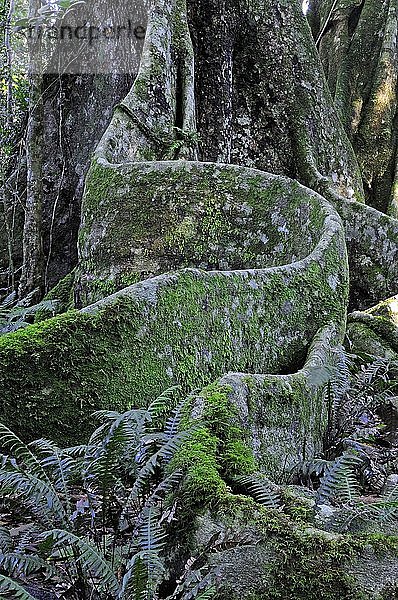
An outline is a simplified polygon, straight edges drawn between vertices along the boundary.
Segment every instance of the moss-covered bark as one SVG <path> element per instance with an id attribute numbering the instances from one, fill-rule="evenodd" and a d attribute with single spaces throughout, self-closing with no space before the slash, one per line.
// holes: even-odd
<path id="1" fill-rule="evenodd" d="M 80 312 L 72 312 L 0 338 L 2 373 L 1 387 L 3 391 L 2 418 L 19 430 L 24 429 L 31 436 L 44 425 L 62 437 L 72 435 L 76 415 L 82 428 L 93 408 L 112 406 L 121 408 L 133 404 L 144 404 L 171 383 L 179 382 L 185 391 L 197 388 L 232 370 L 252 373 L 289 372 L 301 365 L 314 336 L 321 326 L 334 322 L 342 331 L 348 298 L 347 259 L 341 222 L 335 211 L 318 196 L 309 192 L 311 210 L 317 209 L 318 240 L 313 249 L 309 247 L 306 255 L 296 262 L 275 267 L 232 271 L 215 271 L 183 270 L 173 274 L 160 276 L 132 286 Z M 283 178 L 272 192 L 278 194 L 287 182 Z M 42 420 L 51 405 L 59 407 L 46 420 Z"/>
<path id="2" fill-rule="evenodd" d="M 265 598 L 272 600 L 317 600 L 321 597 L 327 600 L 394 600 L 397 596 L 398 564 L 397 538 L 385 536 L 358 536 L 330 534 L 316 528 L 308 517 L 308 511 L 303 500 L 302 511 L 297 510 L 297 499 L 291 505 L 286 494 L 286 504 L 283 510 L 277 511 L 264 509 L 247 497 L 237 496 L 228 496 L 216 511 L 208 511 L 197 520 L 197 534 L 194 545 L 203 549 L 211 536 L 222 535 L 242 539 L 242 546 L 223 550 L 211 557 L 212 564 L 218 567 L 220 574 L 220 586 L 216 596 L 217 600 L 239 600 L 243 598 L 258 600 Z"/>
<path id="3" fill-rule="evenodd" d="M 298 178 L 305 186 L 313 182 L 307 168 L 310 162 L 322 176 L 327 177 L 331 188 L 347 197 L 363 198 L 363 189 L 354 153 L 331 103 L 330 95 L 309 30 L 299 2 L 288 0 L 261 0 L 238 3 L 196 2 L 157 0 L 153 5 L 140 73 L 130 92 L 117 111 L 96 153 L 114 163 L 136 160 L 185 157 L 198 155 L 201 160 L 239 164 Z M 170 147 L 177 152 L 170 156 Z"/>
<path id="4" fill-rule="evenodd" d="M 259 171 L 217 164 L 181 162 L 163 162 L 135 163 L 121 167 L 96 161 L 91 168 L 83 209 L 83 218 L 80 233 L 80 256 L 76 288 L 79 303 L 85 305 L 140 279 L 184 267 L 198 267 L 205 270 L 258 269 L 289 264 L 303 259 L 314 250 L 326 225 L 325 218 L 331 209 L 320 197 L 293 181 L 269 175 Z"/>

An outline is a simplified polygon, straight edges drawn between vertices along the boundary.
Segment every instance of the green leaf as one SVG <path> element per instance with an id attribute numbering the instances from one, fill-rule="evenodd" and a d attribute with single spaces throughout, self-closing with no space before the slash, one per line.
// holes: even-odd
<path id="1" fill-rule="evenodd" d="M 2 600 L 8 598 L 15 600 L 35 600 L 35 598 L 31 595 L 22 587 L 10 578 L 2 575 L 0 575 L 0 591 Z"/>
<path id="2" fill-rule="evenodd" d="M 114 594 L 118 594 L 119 588 L 118 581 L 109 563 L 103 555 L 89 542 L 85 539 L 78 536 L 68 531 L 59 529 L 55 529 L 45 532 L 40 536 L 44 540 L 51 538 L 55 541 L 55 547 L 64 546 L 73 548 L 76 560 L 80 562 L 84 570 L 92 573 L 97 577 L 108 591 Z"/>

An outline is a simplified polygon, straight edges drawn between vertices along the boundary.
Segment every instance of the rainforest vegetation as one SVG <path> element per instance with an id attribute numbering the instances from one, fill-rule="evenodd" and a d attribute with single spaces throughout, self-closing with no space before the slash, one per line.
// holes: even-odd
<path id="1" fill-rule="evenodd" d="M 394 0 L 68 0 L 0 0 L 0 599 L 38 600 L 398 600 L 398 2 Z"/>

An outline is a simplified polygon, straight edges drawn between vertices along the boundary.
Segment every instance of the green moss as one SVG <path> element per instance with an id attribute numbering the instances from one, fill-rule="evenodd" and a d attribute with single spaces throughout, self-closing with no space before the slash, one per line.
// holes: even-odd
<path id="1" fill-rule="evenodd" d="M 396 360 L 398 353 L 398 328 L 392 320 L 383 316 L 373 316 L 372 311 L 364 313 L 354 313 L 348 317 L 347 335 L 351 350 L 368 361 L 373 357 L 384 357 L 389 360 Z"/>
<path id="2" fill-rule="evenodd" d="M 257 537 L 259 551 L 253 578 L 245 584 L 244 598 L 275 600 L 318 600 L 322 598 L 326 600 L 365 600 L 376 599 L 376 594 L 369 593 L 355 577 L 356 565 L 360 564 L 363 551 L 370 546 L 374 549 L 379 548 L 373 563 L 377 569 L 378 556 L 382 562 L 386 556 L 389 560 L 397 555 L 396 543 L 391 543 L 387 536 L 379 536 L 373 539 L 369 536 L 334 535 L 308 527 L 304 519 L 291 514 L 291 506 L 284 506 L 282 511 L 267 509 L 256 504 L 252 499 L 228 495 L 218 507 L 216 521 L 229 531 L 234 531 L 238 538 L 248 534 Z M 220 555 L 221 569 L 224 576 L 217 600 L 239 600 L 244 595 L 241 586 L 241 575 L 233 568 L 235 557 L 227 556 L 225 565 Z M 241 568 L 241 564 L 238 559 L 236 564 Z"/>
<path id="3" fill-rule="evenodd" d="M 398 536 L 394 535 L 388 535 L 376 533 L 366 534 L 360 536 L 359 540 L 362 547 L 370 546 L 376 553 L 382 555 L 386 553 L 390 553 L 398 557 Z"/>
<path id="4" fill-rule="evenodd" d="M 321 274 L 304 270 L 288 272 L 282 270 L 224 274 L 208 274 L 198 271 L 185 271 L 176 276 L 165 276 L 134 286 L 122 297 L 110 300 L 90 314 L 72 312 L 1 338 L 0 357 L 1 419 L 29 437 L 43 435 L 69 442 L 80 440 L 90 427 L 88 419 L 93 410 L 101 408 L 124 408 L 133 405 L 144 405 L 173 383 L 180 383 L 184 393 L 204 386 L 229 371 L 248 372 L 277 372 L 295 369 L 301 365 L 310 344 L 319 327 L 326 321 L 343 321 L 345 309 L 345 287 L 338 286 L 334 292 L 328 285 L 326 272 Z M 240 449 L 231 445 L 228 452 L 237 457 Z M 263 300 L 273 297 L 272 304 Z"/>
<path id="5" fill-rule="evenodd" d="M 314 501 L 304 495 L 306 491 L 304 487 L 301 496 L 296 490 L 294 493 L 290 487 L 282 487 L 282 501 L 284 509 L 284 513 L 288 515 L 293 521 L 301 523 L 309 523 L 313 521 L 314 515 Z"/>
<path id="6" fill-rule="evenodd" d="M 218 446 L 219 441 L 216 436 L 212 435 L 208 429 L 204 427 L 195 431 L 189 440 L 183 446 L 176 458 L 174 464 L 178 468 L 183 468 L 186 472 L 183 494 L 185 499 L 184 506 L 184 511 L 188 512 L 196 507 L 204 509 L 209 506 L 213 507 L 217 505 L 222 498 L 228 493 L 227 485 L 222 479 L 220 475 L 221 466 L 217 458 Z"/>
<path id="7" fill-rule="evenodd" d="M 187 414 L 183 423 L 184 428 L 195 427 L 193 434 L 180 450 L 173 465 L 186 471 L 186 477 L 184 481 L 185 511 L 189 512 L 197 509 L 206 510 L 209 506 L 214 507 L 222 503 L 230 492 L 225 481 L 230 481 L 236 476 L 255 472 L 258 468 L 251 452 L 244 442 L 244 434 L 240 425 L 236 408 L 229 398 L 231 388 L 212 383 L 202 391 L 199 402 L 203 404 L 199 418 L 201 424 L 199 428 L 196 420 L 192 420 L 189 416 L 192 410 L 192 404 L 188 404 L 186 408 Z"/>
<path id="8" fill-rule="evenodd" d="M 348 574 L 347 567 L 355 555 L 350 538 L 341 538 L 335 539 L 326 537 L 322 532 L 308 532 L 296 530 L 274 539 L 274 547 L 278 557 L 276 563 L 270 566 L 269 576 L 273 582 L 268 596 L 269 600 L 318 600 L 322 598 L 326 600 L 368 600 L 368 594 L 358 589 L 358 585 L 354 577 Z"/>
<path id="9" fill-rule="evenodd" d="M 48 292 L 44 298 L 45 301 L 49 300 L 56 302 L 55 309 L 55 314 L 60 314 L 74 308 L 74 295 L 75 271 L 74 270 L 62 279 Z M 54 313 L 44 309 L 35 312 L 35 322 L 39 322 L 45 319 L 52 317 Z"/>
<path id="10" fill-rule="evenodd" d="M 310 198 L 308 192 L 293 182 L 241 168 L 187 163 L 148 163 L 110 167 L 93 161 L 87 182 L 80 244 L 86 248 L 77 276 L 76 288 L 83 302 L 110 294 L 163 267 L 157 266 L 158 250 L 165 238 L 164 232 L 177 231 L 189 214 L 201 232 L 198 240 L 188 225 L 173 242 L 174 261 L 181 244 L 183 260 L 203 260 L 211 241 L 217 245 L 209 251 L 221 260 L 229 247 L 231 266 L 249 266 L 250 270 L 211 272 L 187 270 L 138 282 L 118 298 L 111 297 L 102 304 L 90 309 L 91 314 L 72 313 L 58 321 L 48 320 L 48 328 L 41 330 L 26 328 L 19 338 L 17 333 L 4 336 L 0 350 L 1 418 L 28 437 L 44 435 L 70 442 L 80 440 L 89 427 L 89 413 L 98 408 L 124 408 L 133 405 L 145 405 L 164 389 L 175 383 L 181 384 L 183 394 L 201 388 L 229 371 L 245 373 L 268 373 L 293 372 L 302 366 L 309 347 L 319 328 L 326 323 L 344 323 L 348 289 L 347 268 L 343 233 L 339 222 L 328 206 Z M 242 471 L 246 458 L 239 439 L 230 439 L 224 452 L 231 471 Z M 311 251 L 305 260 L 273 269 L 258 268 L 304 255 Z M 176 206 L 175 213 L 165 211 L 171 223 L 159 222 L 159 209 Z M 315 252 L 311 253 L 327 217 L 329 225 Z M 311 407 L 302 405 L 302 418 L 310 424 Z M 310 234 L 303 250 L 303 226 Z M 51 403 L 60 408 L 47 418 Z M 20 348 L 17 363 L 15 359 L 15 344 Z M 259 240 L 266 230 L 270 239 Z M 231 246 L 236 235 L 241 237 Z"/>
<path id="11" fill-rule="evenodd" d="M 119 169 L 93 161 L 88 175 L 83 210 L 83 220 L 79 241 L 80 248 L 79 285 L 82 303 L 87 304 L 104 296 L 97 282 L 112 280 L 120 290 L 120 284 L 114 274 L 137 272 L 142 278 L 181 267 L 198 267 L 217 270 L 252 268 L 264 268 L 287 263 L 304 257 L 312 251 L 323 228 L 328 209 L 295 182 L 290 182 L 264 174 L 256 176 L 249 170 L 198 163 L 175 162 L 134 165 Z"/>

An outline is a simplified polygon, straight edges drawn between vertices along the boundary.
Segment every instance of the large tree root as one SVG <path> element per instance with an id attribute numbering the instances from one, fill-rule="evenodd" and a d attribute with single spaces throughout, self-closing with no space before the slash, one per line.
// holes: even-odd
<path id="1" fill-rule="evenodd" d="M 314 337 L 321 328 L 332 327 L 334 334 L 328 343 L 332 348 L 343 341 L 348 296 L 348 268 L 342 223 L 336 212 L 322 197 L 292 181 L 248 169 L 229 166 L 181 162 L 177 163 L 148 163 L 105 168 L 112 173 L 97 190 L 97 205 L 92 203 L 88 194 L 81 240 L 85 245 L 78 276 L 80 293 L 91 299 L 98 297 L 106 284 L 112 284 L 112 273 L 117 272 L 121 282 L 132 276 L 143 258 L 131 252 L 135 238 L 128 228 L 136 223 L 133 213 L 149 237 L 142 245 L 150 262 L 163 266 L 162 261 L 183 259 L 191 266 L 201 266 L 212 249 L 218 271 L 187 269 L 154 277 L 126 288 L 78 312 L 66 314 L 0 339 L 4 420 L 31 436 L 46 432 L 70 438 L 77 413 L 83 426 L 93 408 L 107 407 L 124 408 L 132 404 L 144 404 L 165 387 L 178 382 L 186 393 L 212 381 L 230 371 L 252 373 L 292 373 L 302 366 Z M 306 424 L 308 448 L 318 448 L 322 437 L 322 426 L 312 427 Z M 142 209 L 157 197 L 161 208 L 147 215 L 134 210 L 137 193 Z M 307 395 L 298 393 L 298 411 L 308 418 Z M 201 229 L 209 205 L 211 209 L 209 223 L 218 227 Z M 291 445 L 302 445 L 303 429 L 299 423 L 298 432 Z M 23 383 L 17 406 L 13 400 L 17 381 Z M 319 408 L 321 423 L 325 421 L 320 400 L 315 390 L 314 400 Z M 96 221 L 98 206 L 110 219 Z M 160 228 L 152 242 L 150 220 Z M 131 245 L 126 248 L 118 238 L 126 235 Z M 166 251 L 162 251 L 162 237 L 171 241 Z M 175 212 L 167 228 L 170 205 Z M 109 260 L 108 247 L 118 254 Z M 229 270 L 221 270 L 224 261 Z M 111 228 L 117 218 L 117 228 Z"/>

